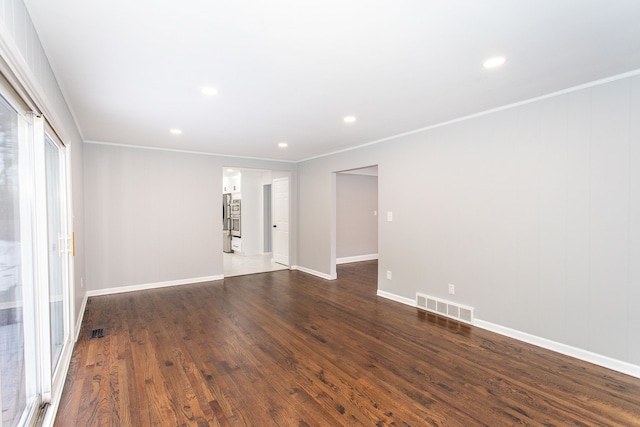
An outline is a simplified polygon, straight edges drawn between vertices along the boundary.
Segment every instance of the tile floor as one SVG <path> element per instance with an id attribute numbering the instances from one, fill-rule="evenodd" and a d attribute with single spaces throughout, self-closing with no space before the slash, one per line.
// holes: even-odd
<path id="1" fill-rule="evenodd" d="M 223 253 L 223 262 L 224 276 L 227 277 L 264 272 L 289 269 L 290 267 L 271 261 L 272 254 L 270 253 L 261 255 L 249 256 L 245 256 L 233 253 Z"/>

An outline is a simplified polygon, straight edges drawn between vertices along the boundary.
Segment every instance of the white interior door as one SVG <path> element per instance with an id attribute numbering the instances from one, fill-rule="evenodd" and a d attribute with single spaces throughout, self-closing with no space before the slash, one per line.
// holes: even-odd
<path id="1" fill-rule="evenodd" d="M 273 232 L 272 236 L 273 252 L 273 261 L 289 266 L 289 177 L 279 178 L 273 180 L 272 188 L 273 200 Z"/>

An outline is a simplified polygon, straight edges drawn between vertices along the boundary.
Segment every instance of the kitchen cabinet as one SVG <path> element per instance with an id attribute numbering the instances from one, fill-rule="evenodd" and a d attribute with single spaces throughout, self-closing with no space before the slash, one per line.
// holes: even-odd
<path id="1" fill-rule="evenodd" d="M 237 176 L 229 177 L 223 177 L 223 193 L 241 193 L 241 176 L 238 174 Z"/>

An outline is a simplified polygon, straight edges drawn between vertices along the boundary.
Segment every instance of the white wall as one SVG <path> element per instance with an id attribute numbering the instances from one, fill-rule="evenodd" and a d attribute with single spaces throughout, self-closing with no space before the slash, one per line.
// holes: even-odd
<path id="1" fill-rule="evenodd" d="M 222 238 L 220 217 L 223 167 L 266 169 L 282 169 L 295 174 L 296 164 L 266 161 L 97 144 L 85 144 L 85 198 L 87 243 L 87 288 L 93 292 L 108 289 L 223 276 L 222 255 Z M 243 210 L 245 202 L 243 182 Z"/>
<path id="2" fill-rule="evenodd" d="M 71 164 L 73 230 L 75 233 L 76 255 L 74 259 L 75 293 L 75 305 L 72 309 L 76 318 L 80 315 L 85 289 L 80 286 L 85 274 L 84 238 L 83 162 L 83 139 L 61 92 L 37 34 L 24 4 L 21 0 L 8 0 L 0 2 L 0 53 L 3 58 L 11 58 L 14 65 L 23 73 L 24 83 L 33 91 L 30 95 L 36 97 L 40 108 L 46 112 L 45 116 L 61 134 L 66 144 L 70 146 Z"/>
<path id="3" fill-rule="evenodd" d="M 640 252 L 640 76 L 634 76 L 400 137 L 386 142 L 299 163 L 299 265 L 324 274 L 332 274 L 332 211 L 334 206 L 333 172 L 379 164 L 379 206 L 381 218 L 393 210 L 393 222 L 379 221 L 379 271 L 392 270 L 393 281 L 379 273 L 379 290 L 413 300 L 417 291 L 475 307 L 478 319 L 640 366 Z M 456 284 L 456 295 L 447 294 L 447 283 Z"/>
<path id="4" fill-rule="evenodd" d="M 336 258 L 347 258 L 371 255 L 377 255 L 378 249 L 378 216 L 373 214 L 378 208 L 378 177 L 374 176 L 338 173 L 336 177 Z"/>

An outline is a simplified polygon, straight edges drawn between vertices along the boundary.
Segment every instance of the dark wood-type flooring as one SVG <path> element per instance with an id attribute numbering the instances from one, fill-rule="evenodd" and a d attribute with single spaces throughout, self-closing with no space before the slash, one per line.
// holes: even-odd
<path id="1" fill-rule="evenodd" d="M 79 339 L 76 344 L 55 426 L 367 426 L 582 425 L 640 425 L 640 380 L 476 328 L 457 323 L 376 296 L 377 263 L 373 261 L 338 266 L 338 281 L 326 281 L 298 271 L 282 271 L 229 278 L 221 281 L 90 298 Z M 93 328 L 104 328 L 105 338 L 87 339 Z"/>

